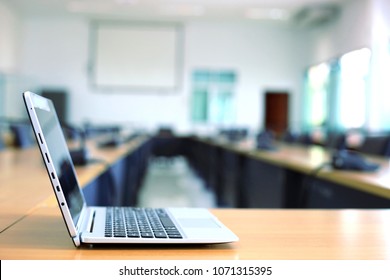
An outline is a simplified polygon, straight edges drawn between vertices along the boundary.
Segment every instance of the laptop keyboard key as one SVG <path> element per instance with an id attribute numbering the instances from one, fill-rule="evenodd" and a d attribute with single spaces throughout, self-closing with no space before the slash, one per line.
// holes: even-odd
<path id="1" fill-rule="evenodd" d="M 154 236 L 157 238 L 167 238 L 168 236 L 164 233 L 166 232 L 162 232 L 158 231 L 159 232 L 154 232 Z"/>
<path id="2" fill-rule="evenodd" d="M 134 238 L 139 238 L 140 236 L 141 235 L 137 232 L 129 232 L 131 233 L 127 233 L 127 237 Z"/>
<path id="3" fill-rule="evenodd" d="M 153 233 L 149 232 L 141 232 L 141 237 L 146 238 L 153 238 L 153 236 L 154 238 Z"/>

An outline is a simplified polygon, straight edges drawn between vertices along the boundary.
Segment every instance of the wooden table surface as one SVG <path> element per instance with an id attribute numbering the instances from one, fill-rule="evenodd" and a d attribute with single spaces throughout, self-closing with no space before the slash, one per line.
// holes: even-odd
<path id="1" fill-rule="evenodd" d="M 186 260 L 198 259 L 213 260 L 238 260 L 264 259 L 275 260 L 293 259 L 304 260 L 308 259 L 335 260 L 347 259 L 352 260 L 375 260 L 390 259 L 390 210 L 270 210 L 248 209 L 215 209 L 211 210 L 218 218 L 238 235 L 240 240 L 234 243 L 215 245 L 184 245 L 171 246 L 145 245 L 101 246 L 75 248 L 67 232 L 57 207 L 41 207 L 36 209 L 21 221 L 0 235 L 0 259 L 114 259 L 146 259 L 150 260 L 163 259 L 171 260 L 175 259 Z"/>

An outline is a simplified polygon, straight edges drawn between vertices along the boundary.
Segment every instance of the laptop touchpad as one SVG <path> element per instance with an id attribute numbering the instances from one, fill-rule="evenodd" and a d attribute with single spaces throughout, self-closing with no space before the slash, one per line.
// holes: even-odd
<path id="1" fill-rule="evenodd" d="M 178 219 L 178 220 L 181 225 L 182 226 L 186 228 L 220 228 L 220 227 L 213 219 L 209 218 L 185 218 L 181 219 Z"/>

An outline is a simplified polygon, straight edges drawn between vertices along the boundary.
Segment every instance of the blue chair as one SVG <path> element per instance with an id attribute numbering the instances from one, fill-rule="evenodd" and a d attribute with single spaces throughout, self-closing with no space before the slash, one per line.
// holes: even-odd
<path id="1" fill-rule="evenodd" d="M 0 150 L 6 149 L 4 148 L 6 147 L 3 139 L 1 133 L 0 135 Z"/>
<path id="2" fill-rule="evenodd" d="M 382 156 L 390 157 L 390 136 L 386 135 L 379 135 L 375 136 L 366 136 L 362 144 L 358 149 L 359 152 L 367 154 Z"/>
<path id="3" fill-rule="evenodd" d="M 296 143 L 298 140 L 298 135 L 289 130 L 286 130 L 283 134 L 281 138 L 281 142 L 282 141 L 286 143 L 291 143 L 289 144 Z"/>
<path id="4" fill-rule="evenodd" d="M 36 143 L 35 142 L 32 136 L 32 130 L 30 125 L 26 123 L 13 123 L 15 124 L 10 124 L 10 128 L 11 132 L 12 133 L 14 138 L 14 142 L 13 143 L 15 147 L 25 149 L 23 148 L 28 148 L 34 145 Z"/>
<path id="5" fill-rule="evenodd" d="M 325 147 L 338 150 L 342 150 L 346 148 L 347 148 L 346 143 L 346 135 L 343 133 L 331 132 L 327 134 L 327 137 L 324 144 Z"/>
<path id="6" fill-rule="evenodd" d="M 306 146 L 314 144 L 313 141 L 313 140 L 310 134 L 308 133 L 304 133 L 300 134 L 297 138 L 296 142 L 302 145 L 305 145 Z"/>

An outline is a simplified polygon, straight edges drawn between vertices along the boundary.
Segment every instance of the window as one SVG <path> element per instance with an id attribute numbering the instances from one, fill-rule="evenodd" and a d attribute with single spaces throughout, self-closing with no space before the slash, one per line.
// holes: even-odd
<path id="1" fill-rule="evenodd" d="M 367 93 L 369 69 L 371 53 L 369 49 L 362 49 L 348 53 L 342 56 L 340 60 L 340 92 L 339 101 L 340 107 L 339 116 L 340 126 L 345 129 L 356 128 L 360 128 L 365 125 L 367 114 Z"/>
<path id="2" fill-rule="evenodd" d="M 236 75 L 234 71 L 221 71 L 199 70 L 195 70 L 192 75 L 192 120 L 197 123 L 222 124 L 231 124 L 234 120 L 234 94 L 236 79 Z"/>
<path id="3" fill-rule="evenodd" d="M 0 120 L 5 115 L 4 110 L 5 112 L 5 93 L 4 86 L 5 88 L 4 82 L 5 84 L 4 77 L 1 73 L 0 75 Z"/>
<path id="4" fill-rule="evenodd" d="M 390 130 L 390 119 L 389 100 L 388 102 L 390 91 L 390 39 L 389 35 L 381 33 L 378 29 L 378 37 L 382 38 L 377 42 L 372 52 L 372 61 L 370 83 L 370 98 L 368 106 L 369 110 L 367 129 L 371 131 L 377 131 L 381 132 Z"/>
<path id="5" fill-rule="evenodd" d="M 309 128 L 318 127 L 324 126 L 327 120 L 328 96 L 329 73 L 330 71 L 329 65 L 324 63 L 319 65 L 309 68 L 306 79 L 306 100 L 307 124 Z"/>
<path id="6" fill-rule="evenodd" d="M 370 70 L 371 52 L 368 48 L 358 50 L 353 51 L 346 54 L 337 59 L 316 65 L 309 68 L 306 73 L 305 88 L 305 125 L 304 130 L 312 131 L 320 129 L 323 133 L 327 132 L 357 128 L 363 128 L 366 126 L 368 113 L 368 82 Z"/>

